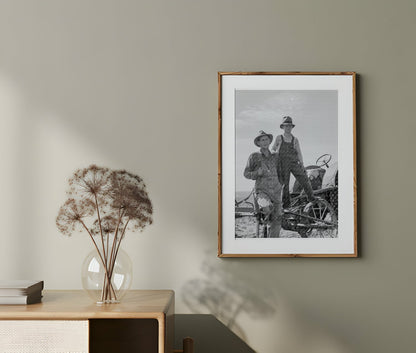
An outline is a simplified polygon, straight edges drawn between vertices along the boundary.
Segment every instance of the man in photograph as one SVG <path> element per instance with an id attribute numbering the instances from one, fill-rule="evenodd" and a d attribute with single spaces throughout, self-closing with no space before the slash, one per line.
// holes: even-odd
<path id="1" fill-rule="evenodd" d="M 277 136 L 274 144 L 272 150 L 277 153 L 279 161 L 279 173 L 280 179 L 283 185 L 283 208 L 290 208 L 290 193 L 289 189 L 290 177 L 292 173 L 305 192 L 309 201 L 314 201 L 315 199 L 310 181 L 309 180 L 304 166 L 302 153 L 298 139 L 292 134 L 292 130 L 295 126 L 290 116 L 284 116 L 280 127 L 285 132 L 281 135 Z"/>
<path id="2" fill-rule="evenodd" d="M 244 171 L 245 178 L 255 180 L 255 190 L 254 188 L 255 199 L 260 209 L 265 215 L 269 227 L 268 238 L 279 238 L 281 227 L 282 210 L 281 203 L 282 187 L 279 181 L 277 170 L 278 163 L 277 154 L 270 152 L 269 147 L 273 140 L 273 135 L 260 131 L 258 136 L 254 140 L 254 144 L 260 148 L 259 152 L 255 152 L 250 155 Z"/>

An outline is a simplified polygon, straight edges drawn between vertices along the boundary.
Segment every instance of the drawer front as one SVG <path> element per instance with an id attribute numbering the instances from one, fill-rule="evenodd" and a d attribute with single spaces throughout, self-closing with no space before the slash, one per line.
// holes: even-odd
<path id="1" fill-rule="evenodd" d="M 74 321 L 52 320 L 4 320 L 0 322 L 0 352 L 5 353 L 88 353 L 88 345 L 89 325 L 88 320 Z"/>

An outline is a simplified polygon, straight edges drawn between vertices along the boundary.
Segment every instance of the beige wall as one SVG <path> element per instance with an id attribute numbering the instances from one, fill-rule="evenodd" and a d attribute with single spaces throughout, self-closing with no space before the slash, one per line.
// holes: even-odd
<path id="1" fill-rule="evenodd" d="M 233 1 L 229 0 L 124 1 L 72 0 L 6 1 L 0 0 L 0 111 L 1 187 L 0 278 L 42 278 L 49 289 L 80 288 L 79 266 L 91 246 L 83 233 L 66 238 L 59 234 L 54 223 L 58 209 L 65 197 L 66 180 L 74 169 L 93 163 L 127 169 L 140 175 L 146 180 L 154 206 L 154 224 L 142 233 L 129 235 L 124 244 L 134 263 L 134 288 L 173 288 L 177 294 L 177 312 L 187 313 L 204 307 L 195 303 L 198 286 L 209 285 L 216 294 L 208 297 L 215 314 L 228 299 L 244 303 L 233 328 L 258 352 L 413 352 L 415 345 L 416 306 L 414 206 L 415 142 L 415 63 L 416 1 L 330 0 Z M 217 71 L 247 71 L 358 71 L 359 241 L 360 259 L 216 259 L 217 203 Z"/>

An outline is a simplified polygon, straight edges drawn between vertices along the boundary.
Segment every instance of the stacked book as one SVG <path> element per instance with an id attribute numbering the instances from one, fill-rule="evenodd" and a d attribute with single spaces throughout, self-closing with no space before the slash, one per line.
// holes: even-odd
<path id="1" fill-rule="evenodd" d="M 32 304 L 41 302 L 42 292 L 44 285 L 44 281 L 24 280 L 0 280 L 0 304 L 14 305 L 17 304 Z"/>

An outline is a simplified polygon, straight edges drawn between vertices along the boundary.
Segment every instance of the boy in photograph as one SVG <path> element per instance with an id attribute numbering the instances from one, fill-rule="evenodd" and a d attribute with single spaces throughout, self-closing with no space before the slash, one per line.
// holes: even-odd
<path id="1" fill-rule="evenodd" d="M 283 208 L 289 208 L 290 204 L 290 193 L 289 189 L 290 175 L 292 173 L 307 195 L 309 201 L 315 200 L 312 188 L 303 164 L 303 158 L 298 139 L 292 134 L 292 130 L 295 126 L 290 116 L 285 116 L 280 126 L 280 128 L 284 130 L 283 134 L 277 136 L 272 149 L 278 156 L 278 168 L 280 180 L 283 185 Z"/>
<path id="2" fill-rule="evenodd" d="M 259 152 L 255 152 L 250 155 L 244 171 L 244 176 L 248 179 L 255 180 L 255 197 L 259 206 L 265 214 L 269 225 L 270 225 L 268 236 L 270 238 L 275 238 L 279 237 L 281 228 L 281 219 L 282 215 L 281 198 L 282 189 L 277 172 L 277 154 L 270 152 L 269 147 L 273 140 L 273 136 L 261 130 L 258 135 L 254 140 L 254 144 L 261 149 Z"/>

